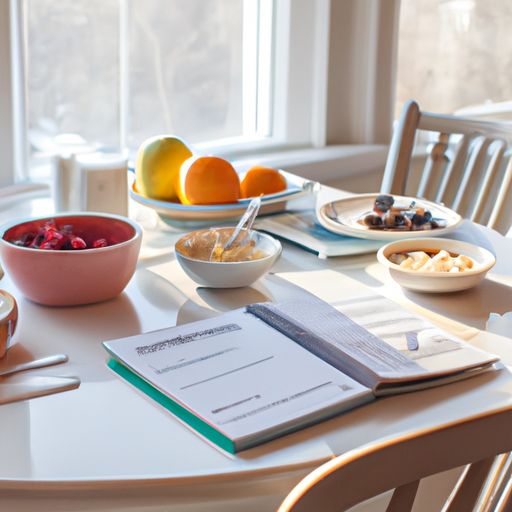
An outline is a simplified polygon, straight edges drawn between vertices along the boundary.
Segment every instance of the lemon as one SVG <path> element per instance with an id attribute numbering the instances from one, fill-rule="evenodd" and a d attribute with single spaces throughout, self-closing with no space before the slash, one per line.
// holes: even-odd
<path id="1" fill-rule="evenodd" d="M 192 156 L 192 152 L 184 141 L 178 137 L 174 136 L 157 136 L 146 140 L 142 144 L 139 149 L 135 169 L 137 190 L 142 195 L 149 198 L 166 201 L 175 201 L 179 199 L 175 188 L 176 178 L 183 162 Z"/>

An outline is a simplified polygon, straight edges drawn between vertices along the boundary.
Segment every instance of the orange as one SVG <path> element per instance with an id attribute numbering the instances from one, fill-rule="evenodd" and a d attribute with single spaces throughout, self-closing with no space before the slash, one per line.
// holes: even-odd
<path id="1" fill-rule="evenodd" d="M 287 184 L 285 179 L 277 170 L 257 165 L 252 167 L 247 173 L 241 183 L 241 194 L 242 198 L 248 198 L 280 192 L 287 189 Z"/>
<path id="2" fill-rule="evenodd" d="M 239 177 L 236 171 L 230 163 L 222 158 L 210 156 L 195 156 L 186 160 L 181 166 L 179 174 L 177 178 L 176 189 L 179 198 L 182 203 L 190 205 L 211 204 L 223 204 L 236 202 L 240 197 L 240 182 Z"/>

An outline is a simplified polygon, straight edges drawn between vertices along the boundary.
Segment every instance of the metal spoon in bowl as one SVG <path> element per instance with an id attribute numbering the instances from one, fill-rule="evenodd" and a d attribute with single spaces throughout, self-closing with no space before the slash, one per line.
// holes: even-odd
<path id="1" fill-rule="evenodd" d="M 9 368 L 0 371 L 0 377 L 10 375 L 18 372 L 50 366 L 67 362 L 68 360 L 68 356 L 63 354 L 54 355 L 45 357 L 24 363 L 19 364 Z"/>

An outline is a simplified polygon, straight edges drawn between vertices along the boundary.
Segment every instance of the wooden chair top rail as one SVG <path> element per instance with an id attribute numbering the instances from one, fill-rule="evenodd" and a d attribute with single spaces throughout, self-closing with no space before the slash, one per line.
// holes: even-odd
<path id="1" fill-rule="evenodd" d="M 384 492 L 396 489 L 387 512 L 409 511 L 412 506 L 420 480 L 426 477 L 470 464 L 458 483 L 456 493 L 450 497 L 450 504 L 443 512 L 471 511 L 477 502 L 493 464 L 495 457 L 512 449 L 512 431 L 509 424 L 512 419 L 512 406 L 498 411 L 439 427 L 410 432 L 394 437 L 382 439 L 346 453 L 324 464 L 309 474 L 292 490 L 277 512 L 309 512 L 316 509 L 325 512 L 342 512 Z M 490 426 L 497 416 L 501 419 L 499 428 Z"/>

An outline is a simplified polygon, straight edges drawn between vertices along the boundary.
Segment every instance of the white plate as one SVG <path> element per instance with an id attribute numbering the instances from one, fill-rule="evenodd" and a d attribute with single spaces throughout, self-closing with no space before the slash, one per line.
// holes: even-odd
<path id="1" fill-rule="evenodd" d="M 325 229 L 338 234 L 366 239 L 390 241 L 411 238 L 441 236 L 456 228 L 463 220 L 461 216 L 452 210 L 441 205 L 424 199 L 394 195 L 395 203 L 409 205 L 414 201 L 417 206 L 423 207 L 431 212 L 433 219 L 441 219 L 445 222 L 445 226 L 430 230 L 411 231 L 371 229 L 361 222 L 364 215 L 372 212 L 375 199 L 381 194 L 375 193 L 371 194 L 363 194 L 327 203 L 317 210 L 317 220 Z"/>
<path id="2" fill-rule="evenodd" d="M 206 221 L 238 218 L 245 212 L 251 199 L 242 199 L 235 203 L 214 205 L 185 205 L 178 203 L 156 200 L 144 197 L 137 192 L 135 182 L 130 191 L 131 198 L 140 203 L 156 211 L 164 221 Z M 279 193 L 262 196 L 262 201 L 259 214 L 273 213 L 285 210 L 287 201 L 301 197 L 313 191 L 317 183 L 280 170 L 279 172 L 284 176 L 287 182 L 287 189 Z"/>

